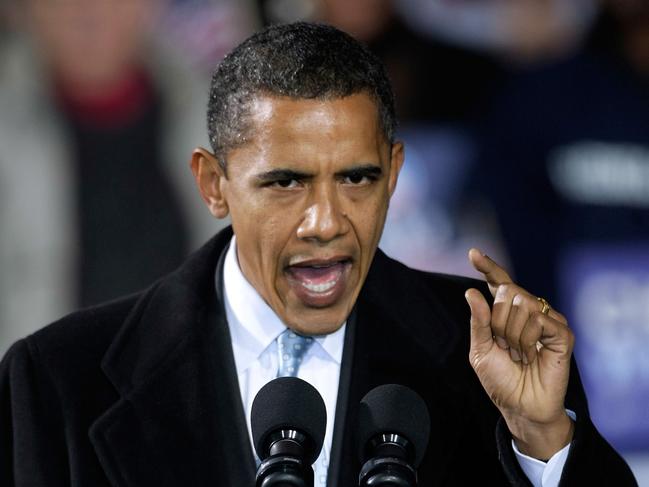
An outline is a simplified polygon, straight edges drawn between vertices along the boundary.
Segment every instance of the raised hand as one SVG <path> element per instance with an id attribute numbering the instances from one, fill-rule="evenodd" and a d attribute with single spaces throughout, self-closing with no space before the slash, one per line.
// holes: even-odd
<path id="1" fill-rule="evenodd" d="M 528 455 L 540 459 L 547 459 L 571 441 L 573 430 L 572 422 L 565 412 L 564 403 L 568 383 L 570 363 L 574 342 L 574 336 L 568 327 L 566 319 L 527 291 L 513 283 L 507 272 L 492 260 L 475 249 L 470 249 L 469 258 L 474 268 L 484 275 L 494 300 L 492 310 L 482 294 L 476 289 L 467 289 L 466 298 L 471 310 L 471 333 L 470 362 L 486 391 L 503 416 L 520 451 Z"/>

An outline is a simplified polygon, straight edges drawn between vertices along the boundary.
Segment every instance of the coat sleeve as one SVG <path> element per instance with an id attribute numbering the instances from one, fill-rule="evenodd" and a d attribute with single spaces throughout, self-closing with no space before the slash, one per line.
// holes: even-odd
<path id="1" fill-rule="evenodd" d="M 571 363 L 570 380 L 566 398 L 566 407 L 576 413 L 575 431 L 568 455 L 562 474 L 559 486 L 564 487 L 576 485 L 634 487 L 638 485 L 630 469 L 624 460 L 608 443 L 599 433 L 590 419 L 585 393 L 579 375 L 574 357 Z M 518 487 L 531 486 L 531 484 L 521 469 L 511 446 L 511 435 L 504 420 L 500 417 L 496 429 L 496 438 L 500 461 L 511 484 Z"/>
<path id="2" fill-rule="evenodd" d="M 0 486 L 57 486 L 70 485 L 69 475 L 66 468 L 68 462 L 64 438 L 64 430 L 58 397 L 46 370 L 39 364 L 37 348 L 26 340 L 21 340 L 12 346 L 0 363 Z"/>

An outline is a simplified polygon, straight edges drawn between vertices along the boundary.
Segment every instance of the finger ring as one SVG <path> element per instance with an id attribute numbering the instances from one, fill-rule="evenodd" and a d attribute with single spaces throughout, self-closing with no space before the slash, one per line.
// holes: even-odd
<path id="1" fill-rule="evenodd" d="M 551 308 L 550 303 L 549 305 L 548 301 L 541 297 L 536 297 L 537 301 L 539 301 L 542 305 L 541 313 L 545 315 L 547 315 L 549 312 Z"/>

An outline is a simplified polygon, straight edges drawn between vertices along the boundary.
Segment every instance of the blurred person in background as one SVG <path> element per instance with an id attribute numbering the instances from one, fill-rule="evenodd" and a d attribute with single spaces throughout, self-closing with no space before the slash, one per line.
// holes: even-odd
<path id="1" fill-rule="evenodd" d="M 649 291 L 649 3 L 641 0 L 611 0 L 602 2 L 602 11 L 582 48 L 555 61 L 517 68 L 496 99 L 483 124 L 483 154 L 473 184 L 494 206 L 517 277 L 525 285 L 534 285 L 564 308 L 579 341 L 576 350 L 594 421 L 618 449 L 628 452 L 649 450 L 649 418 L 645 412 L 649 393 L 649 318 L 647 303 Z"/>
<path id="2" fill-rule="evenodd" d="M 134 0 L 115 2 L 108 0 L 26 0 L 4 5 L 16 33 L 0 49 L 0 293 L 0 354 L 13 340 L 74 309 L 134 291 L 174 268 L 192 247 L 215 231 L 214 223 L 202 209 L 187 167 L 186 147 L 207 143 L 204 134 L 205 89 L 171 52 L 153 41 L 152 30 L 165 5 L 158 0 Z"/>

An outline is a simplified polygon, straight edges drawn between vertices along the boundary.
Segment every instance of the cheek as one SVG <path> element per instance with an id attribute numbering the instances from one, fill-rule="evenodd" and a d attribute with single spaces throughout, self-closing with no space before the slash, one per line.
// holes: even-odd
<path id="1" fill-rule="evenodd" d="M 262 220 L 258 221 L 254 228 L 257 237 L 256 241 L 257 251 L 260 258 L 259 264 L 266 284 L 276 288 L 276 283 L 281 276 L 285 258 L 285 252 L 293 234 L 291 225 L 289 225 L 289 219 L 281 213 L 277 213 Z"/>
<path id="2" fill-rule="evenodd" d="M 362 247 L 367 247 L 376 246 L 380 237 L 387 212 L 387 197 L 382 195 L 378 197 L 368 199 L 363 202 L 357 202 L 354 206 L 354 226 Z"/>

